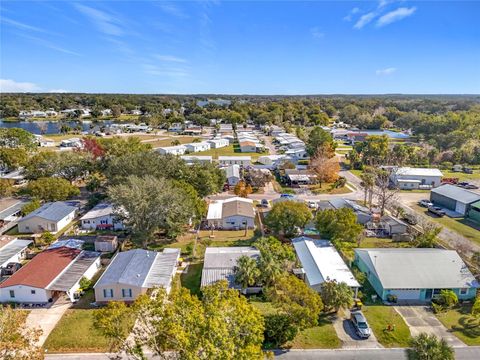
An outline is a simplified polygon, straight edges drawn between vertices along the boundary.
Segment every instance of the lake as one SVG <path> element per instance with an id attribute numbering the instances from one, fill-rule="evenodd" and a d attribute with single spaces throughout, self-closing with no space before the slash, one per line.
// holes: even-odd
<path id="1" fill-rule="evenodd" d="M 396 139 L 406 139 L 410 137 L 408 134 L 393 131 L 389 130 L 362 130 L 358 132 L 365 133 L 369 135 L 386 135 L 391 138 Z"/>
<path id="2" fill-rule="evenodd" d="M 108 120 L 103 121 L 95 123 L 89 121 L 65 121 L 61 122 L 57 121 L 30 121 L 6 122 L 0 119 L 0 127 L 9 128 L 21 128 L 30 132 L 34 134 L 59 134 L 61 124 L 65 124 L 73 128 L 77 127 L 79 125 L 82 127 L 82 131 L 95 131 L 99 129 L 99 126 L 108 126 L 115 122 Z M 45 127 L 42 132 L 42 126 L 46 126 Z"/>

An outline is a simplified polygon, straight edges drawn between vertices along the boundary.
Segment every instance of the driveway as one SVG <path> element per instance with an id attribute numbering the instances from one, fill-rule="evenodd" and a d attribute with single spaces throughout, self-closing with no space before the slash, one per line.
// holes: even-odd
<path id="1" fill-rule="evenodd" d="M 427 306 L 395 306 L 396 311 L 400 314 L 410 328 L 411 335 L 415 336 L 423 332 L 428 334 L 432 334 L 440 338 L 444 338 L 451 346 L 458 347 L 465 347 L 466 345 L 446 329 Z"/>
<path id="2" fill-rule="evenodd" d="M 68 299 L 64 298 L 59 298 L 50 308 L 32 309 L 27 317 L 26 322 L 27 327 L 32 329 L 36 329 L 40 328 L 42 330 L 42 334 L 39 338 L 38 345 L 43 345 L 51 332 L 59 321 L 66 311 L 72 304 Z"/>
<path id="3" fill-rule="evenodd" d="M 357 336 L 354 328 L 351 322 L 349 321 L 350 313 L 347 309 L 344 316 L 338 315 L 336 319 L 333 321 L 333 325 L 338 336 L 342 343 L 342 349 L 374 349 L 383 348 L 382 344 L 379 344 L 374 334 L 373 334 L 367 339 L 363 339 Z"/>

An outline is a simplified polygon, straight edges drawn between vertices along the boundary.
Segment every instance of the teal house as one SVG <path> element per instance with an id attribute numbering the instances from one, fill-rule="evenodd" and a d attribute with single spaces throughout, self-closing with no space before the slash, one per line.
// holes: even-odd
<path id="1" fill-rule="evenodd" d="M 480 285 L 456 251 L 430 248 L 426 249 L 420 248 L 386 248 L 382 249 L 355 249 L 355 258 L 354 262 L 361 271 L 366 274 L 368 280 L 382 300 L 386 301 L 390 295 L 395 296 L 399 302 L 428 302 L 437 297 L 442 289 L 449 289 L 454 291 L 460 300 L 468 300 L 474 298 Z"/>

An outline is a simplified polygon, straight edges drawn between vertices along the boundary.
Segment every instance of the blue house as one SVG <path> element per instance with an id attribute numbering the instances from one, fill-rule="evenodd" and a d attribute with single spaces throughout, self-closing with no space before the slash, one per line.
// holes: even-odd
<path id="1" fill-rule="evenodd" d="M 443 289 L 449 289 L 454 291 L 460 300 L 466 300 L 473 299 L 479 286 L 478 282 L 469 270 L 456 251 L 439 249 L 408 248 L 388 249 L 355 249 L 355 263 L 360 270 L 366 274 L 368 280 L 382 300 L 387 300 L 390 295 L 395 296 L 399 301 L 428 302 L 438 296 Z"/>

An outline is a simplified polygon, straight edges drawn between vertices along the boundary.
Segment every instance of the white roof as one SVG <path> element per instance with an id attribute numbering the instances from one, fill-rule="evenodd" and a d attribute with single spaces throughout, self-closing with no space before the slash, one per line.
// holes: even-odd
<path id="1" fill-rule="evenodd" d="M 343 282 L 352 287 L 361 287 L 355 278 L 348 267 L 332 244 L 326 240 L 316 240 L 306 237 L 301 237 L 291 240 L 294 246 L 298 257 L 305 271 L 311 286 L 317 285 L 329 280 L 335 280 L 340 283 Z"/>
<path id="2" fill-rule="evenodd" d="M 398 168 L 395 172 L 397 176 L 438 176 L 442 178 L 443 174 L 439 169 L 435 168 L 418 168 L 404 167 L 400 167 L 402 168 Z"/>
<path id="3" fill-rule="evenodd" d="M 167 151 L 170 150 L 176 150 L 185 149 L 187 148 L 183 145 L 176 145 L 178 146 L 174 146 L 160 147 L 156 149 L 162 149 Z"/>
<path id="4" fill-rule="evenodd" d="M 375 274 L 382 284 L 383 288 L 388 289 L 444 289 L 478 287 L 478 283 L 456 251 L 431 248 L 390 248 L 388 249 L 354 249 L 356 254 L 369 268 Z"/>
<path id="5" fill-rule="evenodd" d="M 80 220 L 84 220 L 93 219 L 100 217 L 112 215 L 114 211 L 112 205 L 108 203 L 101 203 L 99 204 L 98 204 L 84 215 L 82 216 Z"/>
<path id="6" fill-rule="evenodd" d="M 228 178 L 234 177 L 236 178 L 240 178 L 240 166 L 237 164 L 233 164 L 235 165 L 231 165 L 225 168 L 226 176 Z"/>
<path id="7" fill-rule="evenodd" d="M 204 155 L 196 155 L 198 156 L 192 155 L 188 155 L 190 156 L 183 156 L 179 157 L 183 160 L 188 161 L 196 161 L 194 160 L 203 161 L 212 161 L 212 156 Z"/>
<path id="8" fill-rule="evenodd" d="M 220 156 L 218 157 L 219 161 L 226 160 L 236 160 L 247 161 L 251 161 L 251 156 Z"/>

